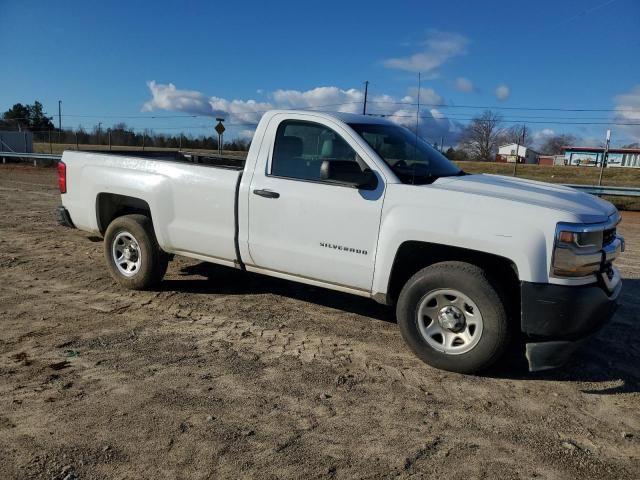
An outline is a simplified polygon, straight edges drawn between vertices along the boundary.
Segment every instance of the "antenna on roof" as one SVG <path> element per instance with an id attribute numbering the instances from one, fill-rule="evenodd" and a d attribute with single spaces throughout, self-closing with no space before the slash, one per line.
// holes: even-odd
<path id="1" fill-rule="evenodd" d="M 418 72 L 418 81 L 417 102 L 416 123 L 416 128 L 415 133 L 416 141 L 415 139 L 416 148 L 417 150 L 418 132 L 419 121 L 420 105 L 421 83 L 421 72 Z"/>
<path id="2" fill-rule="evenodd" d="M 418 72 L 418 85 L 417 100 L 416 123 L 415 131 L 414 154 L 417 159 L 417 154 L 418 132 L 419 122 L 420 104 L 421 82 L 421 74 L 422 73 Z M 412 170 L 412 184 L 415 184 L 415 164 Z"/>
<path id="3" fill-rule="evenodd" d="M 368 87 L 369 81 L 365 81 L 364 83 L 365 85 L 364 98 L 363 111 L 363 115 L 366 115 L 367 100 L 368 92 Z"/>

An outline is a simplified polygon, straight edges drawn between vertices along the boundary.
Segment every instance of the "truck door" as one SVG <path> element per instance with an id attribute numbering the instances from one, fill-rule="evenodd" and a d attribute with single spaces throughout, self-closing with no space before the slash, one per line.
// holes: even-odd
<path id="1" fill-rule="evenodd" d="M 343 169 L 362 169 L 363 161 L 355 151 L 360 147 L 339 124 L 326 124 L 300 120 L 285 119 L 273 126 L 276 130 L 274 142 L 269 148 L 265 169 L 254 173 L 249 192 L 249 236 L 250 266 L 362 290 L 371 291 L 377 242 L 383 201 L 384 183 L 380 174 L 376 174 L 378 181 L 376 190 L 365 190 L 322 179 L 321 168 L 324 162 L 338 162 Z"/>

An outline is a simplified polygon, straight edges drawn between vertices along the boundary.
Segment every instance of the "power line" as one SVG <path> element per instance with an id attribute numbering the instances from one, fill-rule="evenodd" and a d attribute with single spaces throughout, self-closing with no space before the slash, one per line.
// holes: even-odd
<path id="1" fill-rule="evenodd" d="M 537 119 L 558 120 L 597 121 L 609 121 L 613 119 L 610 117 L 598 117 L 584 116 L 575 117 L 577 116 L 566 117 L 562 116 L 528 115 L 519 115 L 516 117 L 510 116 L 502 117 L 502 119 L 511 119 L 515 118 L 522 119 L 523 123 L 525 120 L 523 119 Z M 469 112 L 447 112 L 446 115 L 448 117 L 453 117 L 460 116 L 463 118 L 473 114 Z"/>
<path id="2" fill-rule="evenodd" d="M 490 105 L 462 105 L 438 103 L 427 103 L 421 102 L 421 105 L 436 108 L 456 108 L 523 111 L 573 112 L 579 113 L 594 112 L 609 112 L 622 113 L 629 112 L 633 113 L 637 112 L 640 113 L 640 108 L 627 107 L 615 108 L 570 108 L 548 107 L 534 107 L 522 106 L 514 107 Z M 209 118 L 214 116 L 213 114 L 201 114 L 152 115 L 107 114 L 64 114 L 63 117 L 82 118 L 150 119 L 199 118 Z M 321 108 L 360 104 L 360 101 L 345 102 L 317 105 L 297 106 L 289 106 L 284 109 L 311 110 Z M 375 100 L 368 100 L 367 103 L 380 104 L 410 106 L 417 106 L 417 103 L 411 102 L 403 102 Z M 246 110 L 227 112 L 228 115 L 251 114 L 256 114 L 263 113 L 277 108 L 272 108 L 265 110 Z M 5 120 L 27 120 L 28 118 L 22 117 Z"/>
<path id="3" fill-rule="evenodd" d="M 502 122 L 511 123 L 522 123 L 545 124 L 583 125 L 609 125 L 632 126 L 640 126 L 640 123 L 618 122 L 613 121 L 595 122 L 582 122 L 550 121 L 541 121 L 516 119 L 510 120 L 501 119 Z M 443 120 L 471 121 L 475 118 L 451 118 L 447 116 L 438 117 L 430 116 L 421 116 L 420 118 L 426 119 Z M 369 114 L 372 115 L 385 117 L 406 118 L 413 118 L 415 115 L 395 114 L 385 114 Z"/>
<path id="4" fill-rule="evenodd" d="M 509 123 L 524 123 L 546 125 L 595 125 L 636 126 L 640 126 L 640 122 L 624 122 L 602 119 L 602 121 L 567 121 L 560 118 L 550 118 L 546 120 L 531 120 L 537 117 L 531 117 L 509 118 L 502 118 L 500 122 Z M 140 127 L 127 126 L 126 130 L 144 130 L 161 129 L 165 130 L 170 129 L 175 130 L 197 128 L 212 128 L 212 125 L 197 125 L 163 126 L 155 125 L 153 126 L 138 126 Z M 457 117 L 452 115 L 432 116 L 420 115 L 419 118 L 429 120 L 445 120 L 462 122 L 473 121 L 475 117 Z M 414 114 L 397 114 L 375 113 L 368 113 L 372 116 L 400 118 L 414 118 Z M 230 122 L 225 125 L 232 126 L 257 126 L 259 122 Z M 31 129 L 28 131 L 48 131 L 49 129 Z M 323 113 L 333 113 L 330 111 L 323 111 Z M 599 120 L 597 119 L 585 119 L 588 120 Z"/>
<path id="5" fill-rule="evenodd" d="M 168 115 L 140 115 L 118 114 L 65 114 L 61 117 L 80 118 L 90 118 L 105 119 L 109 118 L 120 119 L 164 119 L 187 118 L 214 118 L 215 114 L 190 114 Z M 360 101 L 348 101 L 350 102 L 333 103 L 329 104 L 305 106 L 295 107 L 297 106 L 284 107 L 281 109 L 310 110 L 321 108 L 341 106 L 356 104 L 360 104 Z M 264 110 L 256 110 L 234 111 L 224 112 L 228 115 L 236 115 L 259 114 L 265 113 L 272 110 L 276 110 L 279 108 L 274 107 Z M 7 121 L 30 120 L 30 117 L 16 117 L 12 118 L 0 119 Z M 45 111 L 44 116 L 49 115 Z"/>
<path id="6" fill-rule="evenodd" d="M 634 123 L 607 121 L 599 122 L 576 122 L 545 120 L 513 119 L 502 119 L 501 122 L 506 123 L 523 124 L 521 123 L 544 125 L 590 125 L 609 126 L 640 126 L 640 123 Z M 125 131 L 179 130 L 198 129 L 211 129 L 213 125 L 193 125 L 171 126 L 141 126 L 139 127 L 127 126 Z M 461 122 L 474 120 L 474 118 L 465 118 L 444 116 L 440 117 L 426 116 L 422 115 L 418 117 L 425 120 L 444 120 Z M 370 113 L 371 116 L 402 118 L 415 118 L 414 115 L 386 114 L 382 114 Z M 226 126 L 235 126 L 256 127 L 258 122 L 228 122 Z M 30 129 L 31 132 L 47 132 L 53 129 Z M 73 130 L 73 128 L 65 127 L 63 129 Z"/>
<path id="7" fill-rule="evenodd" d="M 185 126 L 165 126 L 143 127 L 133 127 L 127 126 L 126 130 L 115 130 L 111 127 L 111 132 L 120 131 L 118 132 L 142 131 L 148 130 L 151 131 L 155 129 L 164 130 L 200 129 L 213 129 L 212 125 L 187 125 Z M 241 126 L 254 127 L 259 124 L 255 122 L 225 122 L 225 125 L 234 126 Z M 28 131 L 32 132 L 47 132 L 51 129 L 35 129 Z M 73 130 L 73 128 L 63 127 L 63 130 Z M 88 133 L 85 129 L 86 134 Z"/>
<path id="8" fill-rule="evenodd" d="M 421 106 L 427 106 L 439 108 L 465 108 L 476 109 L 499 110 L 510 110 L 533 111 L 549 111 L 572 112 L 640 112 L 640 108 L 633 108 L 627 107 L 615 109 L 609 109 L 567 108 L 545 107 L 514 107 L 483 105 L 461 105 L 437 103 L 425 103 L 421 102 Z M 370 100 L 368 103 L 386 104 L 415 106 L 418 104 L 411 102 L 403 102 L 381 101 Z"/>
<path id="9" fill-rule="evenodd" d="M 160 119 L 183 118 L 212 118 L 216 116 L 213 114 L 196 114 L 174 115 L 103 115 L 97 114 L 93 115 L 83 114 L 65 114 L 64 117 L 91 118 L 129 118 Z M 301 107 L 291 106 L 283 109 L 309 110 L 320 108 L 349 105 L 356 104 L 360 104 L 360 101 L 348 101 L 350 102 L 333 103 L 329 104 L 300 106 Z M 228 115 L 235 115 L 254 114 L 265 113 L 272 110 L 277 110 L 278 108 L 275 107 L 264 110 L 253 110 L 237 111 L 237 110 L 225 112 Z"/>

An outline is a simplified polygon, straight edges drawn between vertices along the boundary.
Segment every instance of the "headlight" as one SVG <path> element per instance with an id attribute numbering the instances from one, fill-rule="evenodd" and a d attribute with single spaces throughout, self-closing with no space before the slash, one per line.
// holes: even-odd
<path id="1" fill-rule="evenodd" d="M 592 249 L 599 250 L 602 248 L 603 238 L 603 231 L 582 232 L 560 231 L 558 234 L 558 243 L 568 247 L 572 247 L 582 249 Z"/>
<path id="2" fill-rule="evenodd" d="M 554 276 L 571 277 L 583 277 L 588 276 L 600 270 L 603 259 L 602 253 L 604 228 L 593 230 L 594 226 L 565 224 L 559 224 L 557 228 L 552 264 L 552 272 Z"/>

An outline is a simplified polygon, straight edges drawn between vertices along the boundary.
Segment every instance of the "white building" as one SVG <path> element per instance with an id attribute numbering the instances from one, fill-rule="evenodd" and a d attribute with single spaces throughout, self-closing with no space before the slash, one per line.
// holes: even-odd
<path id="1" fill-rule="evenodd" d="M 516 159 L 516 148 L 517 152 L 518 163 L 535 164 L 537 163 L 538 153 L 527 147 L 514 143 L 510 143 L 499 147 L 496 161 L 502 162 L 515 163 Z"/>
<path id="2" fill-rule="evenodd" d="M 567 165 L 586 166 L 601 166 L 604 153 L 604 147 L 580 147 L 568 146 L 563 148 L 565 153 L 565 162 Z M 606 167 L 631 167 L 640 168 L 640 148 L 609 148 Z"/>

